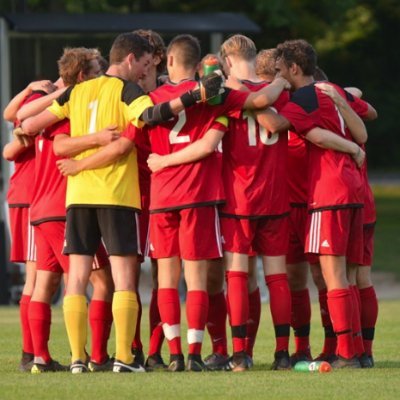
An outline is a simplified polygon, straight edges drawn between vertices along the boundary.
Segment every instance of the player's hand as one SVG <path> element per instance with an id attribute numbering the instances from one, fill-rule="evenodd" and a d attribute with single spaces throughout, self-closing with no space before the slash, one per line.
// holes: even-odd
<path id="1" fill-rule="evenodd" d="M 19 142 L 22 146 L 27 147 L 31 146 L 34 142 L 34 137 L 27 135 L 26 135 L 20 127 L 18 127 L 13 130 L 13 134 L 14 136 Z"/>
<path id="2" fill-rule="evenodd" d="M 151 153 L 153 154 L 150 154 L 147 160 L 148 167 L 149 167 L 152 172 L 156 172 L 166 167 L 167 166 L 165 162 L 165 156 L 160 155 L 155 153 Z"/>
<path id="3" fill-rule="evenodd" d="M 193 90 L 192 93 L 196 100 L 196 102 L 205 102 L 210 99 L 224 92 L 224 88 L 223 88 L 225 80 L 223 74 L 221 70 L 217 70 L 201 78 L 197 89 Z"/>
<path id="4" fill-rule="evenodd" d="M 31 91 L 40 91 L 38 90 L 44 91 L 49 94 L 55 91 L 58 88 L 49 80 L 40 80 L 42 81 L 37 81 L 31 82 L 28 86 Z"/>
<path id="5" fill-rule="evenodd" d="M 357 153 L 352 154 L 352 157 L 356 164 L 358 168 L 361 168 L 363 165 L 365 161 L 366 154 L 364 150 L 361 147 L 357 146 L 358 148 L 356 152 Z"/>
<path id="6" fill-rule="evenodd" d="M 58 168 L 60 172 L 63 176 L 74 176 L 78 174 L 81 170 L 79 166 L 79 162 L 75 160 L 71 159 L 63 159 L 61 160 L 57 160 L 56 163 Z"/>
<path id="7" fill-rule="evenodd" d="M 97 142 L 99 146 L 104 146 L 120 138 L 120 133 L 117 129 L 117 125 L 111 125 L 96 133 L 97 138 Z"/>
<path id="8" fill-rule="evenodd" d="M 272 84 L 282 85 L 283 89 L 290 90 L 291 86 L 291 85 L 286 79 L 282 77 L 277 75 L 273 81 Z"/>
<path id="9" fill-rule="evenodd" d="M 321 90 L 321 92 L 329 97 L 333 100 L 335 104 L 337 104 L 343 100 L 343 98 L 338 92 L 333 85 L 323 82 L 319 82 L 314 85 Z"/>

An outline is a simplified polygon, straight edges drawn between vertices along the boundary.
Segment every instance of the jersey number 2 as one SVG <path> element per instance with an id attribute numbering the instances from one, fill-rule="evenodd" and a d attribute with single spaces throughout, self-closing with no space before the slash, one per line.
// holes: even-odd
<path id="1" fill-rule="evenodd" d="M 179 136 L 179 134 L 181 130 L 186 122 L 186 117 L 185 110 L 182 110 L 178 115 L 178 120 L 172 129 L 169 134 L 169 140 L 170 144 L 190 143 L 190 137 L 189 135 L 185 135 Z"/>

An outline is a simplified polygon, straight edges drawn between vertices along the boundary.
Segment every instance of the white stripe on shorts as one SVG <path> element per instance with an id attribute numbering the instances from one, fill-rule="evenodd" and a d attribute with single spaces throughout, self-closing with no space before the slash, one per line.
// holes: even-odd
<path id="1" fill-rule="evenodd" d="M 29 261 L 36 261 L 36 246 L 34 238 L 34 228 L 30 223 L 30 210 L 28 210 L 28 219 L 27 224 L 28 222 L 27 230 L 28 234 L 27 251 L 26 260 Z"/>
<path id="2" fill-rule="evenodd" d="M 141 249 L 140 232 L 140 227 L 139 216 L 137 212 L 135 212 L 136 227 L 137 245 L 137 253 L 138 255 L 142 255 Z"/>
<path id="3" fill-rule="evenodd" d="M 216 206 L 214 207 L 215 213 L 215 231 L 218 249 L 219 255 L 221 257 L 223 256 L 223 252 L 221 239 L 221 235 L 220 222 L 218 212 L 218 210 Z"/>
<path id="4" fill-rule="evenodd" d="M 319 253 L 320 242 L 321 218 L 321 212 L 319 211 L 311 214 L 311 220 L 309 236 L 309 243 L 308 252 L 315 253 Z"/>

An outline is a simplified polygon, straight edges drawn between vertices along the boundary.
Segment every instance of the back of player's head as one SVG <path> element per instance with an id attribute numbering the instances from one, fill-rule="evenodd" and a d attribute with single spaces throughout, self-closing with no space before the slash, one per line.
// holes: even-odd
<path id="1" fill-rule="evenodd" d="M 93 67 L 92 61 L 97 60 L 100 56 L 100 52 L 96 49 L 90 49 L 82 47 L 76 48 L 65 48 L 62 56 L 58 61 L 59 76 L 63 79 L 65 85 L 72 85 L 77 83 L 79 74 L 87 75 Z"/>
<path id="2" fill-rule="evenodd" d="M 166 64 L 166 47 L 164 41 L 160 35 L 156 32 L 151 30 L 138 29 L 133 32 L 142 36 L 148 40 L 153 47 L 153 56 L 158 56 L 161 62 L 157 66 L 157 72 L 162 74 L 165 70 Z"/>
<path id="3" fill-rule="evenodd" d="M 223 59 L 228 56 L 236 56 L 247 61 L 252 61 L 256 58 L 257 50 L 254 42 L 249 38 L 241 34 L 237 34 L 227 39 L 224 43 L 222 43 L 220 51 L 221 58 Z"/>
<path id="4" fill-rule="evenodd" d="M 186 68 L 196 68 L 200 61 L 201 55 L 201 51 L 200 44 L 199 40 L 195 37 L 191 35 L 187 34 L 183 34 L 175 37 L 171 40 L 167 49 L 167 56 L 172 52 L 174 53 L 174 58 L 178 64 L 183 66 Z"/>
<path id="5" fill-rule="evenodd" d="M 318 66 L 316 66 L 315 71 L 313 76 L 316 81 L 328 81 L 328 78 L 325 72 Z"/>
<path id="6" fill-rule="evenodd" d="M 315 69 L 317 62 L 317 55 L 313 47 L 306 41 L 302 39 L 298 39 L 296 40 L 289 40 L 282 43 L 277 46 L 277 59 L 282 59 L 286 66 L 290 67 L 295 63 L 300 67 L 304 75 L 309 76 L 314 75 Z"/>
<path id="7" fill-rule="evenodd" d="M 153 47 L 146 38 L 136 33 L 128 32 L 119 35 L 114 41 L 110 51 L 110 55 L 109 59 L 111 64 L 119 64 L 130 54 L 134 54 L 136 60 L 140 59 L 145 53 L 153 53 Z"/>
<path id="8" fill-rule="evenodd" d="M 275 48 L 271 49 L 266 49 L 259 51 L 256 57 L 255 66 L 256 74 L 259 76 L 265 76 L 265 75 L 273 77 L 276 75 L 275 65 L 276 57 L 276 53 L 277 53 Z"/>

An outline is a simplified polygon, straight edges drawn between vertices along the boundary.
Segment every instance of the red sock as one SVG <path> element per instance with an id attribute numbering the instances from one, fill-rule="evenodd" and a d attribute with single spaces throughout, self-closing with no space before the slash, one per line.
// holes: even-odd
<path id="1" fill-rule="evenodd" d="M 252 357 L 253 355 L 253 350 L 258 330 L 260 320 L 261 312 L 261 301 L 259 288 L 257 286 L 257 289 L 251 293 L 249 293 L 249 317 L 247 321 L 246 351 L 246 353 Z"/>
<path id="2" fill-rule="evenodd" d="M 132 344 L 132 348 L 139 350 L 143 350 L 143 345 L 141 341 L 141 325 L 142 309 L 142 305 L 140 296 L 139 292 L 136 292 L 139 309 L 138 307 L 138 314 L 136 327 L 135 334 Z"/>
<path id="3" fill-rule="evenodd" d="M 319 300 L 320 310 L 322 325 L 324 329 L 324 343 L 323 348 L 321 352 L 327 355 L 332 355 L 336 354 L 337 339 L 335 334 L 333 328 L 329 311 L 327 297 L 327 289 L 319 290 Z"/>
<path id="4" fill-rule="evenodd" d="M 89 307 L 89 320 L 91 331 L 92 350 L 91 355 L 91 359 L 97 363 L 102 363 L 108 358 L 107 345 L 113 320 L 112 311 L 112 303 L 99 300 L 91 300 Z"/>
<path id="5" fill-rule="evenodd" d="M 227 355 L 227 345 L 226 326 L 227 308 L 225 296 L 223 291 L 215 295 L 209 295 L 209 305 L 207 321 L 206 325 L 211 339 L 212 345 L 212 353 L 218 353 L 223 355 Z"/>
<path id="6" fill-rule="evenodd" d="M 362 337 L 361 327 L 360 312 L 360 303 L 358 290 L 357 286 L 351 285 L 349 288 L 351 293 L 353 306 L 352 324 L 353 338 L 354 345 L 356 354 L 359 357 L 365 352 Z"/>
<path id="7" fill-rule="evenodd" d="M 334 330 L 337 336 L 337 354 L 345 358 L 353 358 L 355 355 L 352 330 L 352 321 L 353 307 L 350 289 L 335 289 L 327 292 L 328 300 L 328 305 Z"/>
<path id="8" fill-rule="evenodd" d="M 288 351 L 290 330 L 291 312 L 291 299 L 287 276 L 286 273 L 270 275 L 265 276 L 265 281 L 268 287 L 270 296 L 270 308 L 275 330 L 276 342 L 276 352 L 281 351 Z"/>
<path id="9" fill-rule="evenodd" d="M 361 323 L 363 340 L 365 352 L 370 356 L 372 355 L 372 348 L 374 337 L 375 327 L 377 319 L 378 313 L 378 302 L 375 290 L 373 286 L 371 286 L 363 289 L 359 289 L 360 298 L 361 304 Z"/>
<path id="10" fill-rule="evenodd" d="M 51 358 L 48 347 L 48 343 L 50 334 L 51 316 L 51 309 L 49 304 L 41 302 L 31 301 L 29 305 L 28 314 L 30 327 L 32 335 L 32 339 L 34 350 L 34 357 L 40 357 L 47 363 L 51 361 Z"/>
<path id="11" fill-rule="evenodd" d="M 247 272 L 229 271 L 228 274 L 227 291 L 229 306 L 231 328 L 232 332 L 233 348 L 234 353 L 245 351 L 246 347 L 246 325 L 249 313 L 248 292 L 247 284 L 248 276 Z"/>
<path id="12" fill-rule="evenodd" d="M 188 352 L 190 354 L 201 354 L 201 349 L 204 335 L 204 331 L 208 313 L 209 305 L 208 295 L 206 291 L 197 290 L 187 291 L 186 304 L 186 310 L 188 325 L 188 345 L 189 343 Z"/>
<path id="13" fill-rule="evenodd" d="M 294 351 L 305 354 L 310 355 L 310 345 L 309 338 L 310 332 L 311 310 L 309 290 L 305 289 L 303 290 L 295 291 L 291 291 L 291 297 L 292 301 L 291 305 L 292 309 L 291 320 L 291 325 L 294 331 L 296 350 Z"/>
<path id="14" fill-rule="evenodd" d="M 34 352 L 31 333 L 29 324 L 28 313 L 29 304 L 32 297 L 27 295 L 22 295 L 20 301 L 20 319 L 22 338 L 22 348 L 25 353 L 33 354 Z"/>
<path id="15" fill-rule="evenodd" d="M 178 289 L 166 288 L 164 289 L 158 289 L 158 305 L 165 336 L 167 338 L 170 352 L 172 355 L 182 354 L 180 330 L 180 303 Z"/>
<path id="16" fill-rule="evenodd" d="M 157 295 L 158 291 L 155 289 L 153 289 L 149 309 L 149 316 L 150 332 L 149 355 L 160 354 L 162 345 L 164 339 L 164 335 L 159 311 L 157 301 L 158 296 Z"/>

